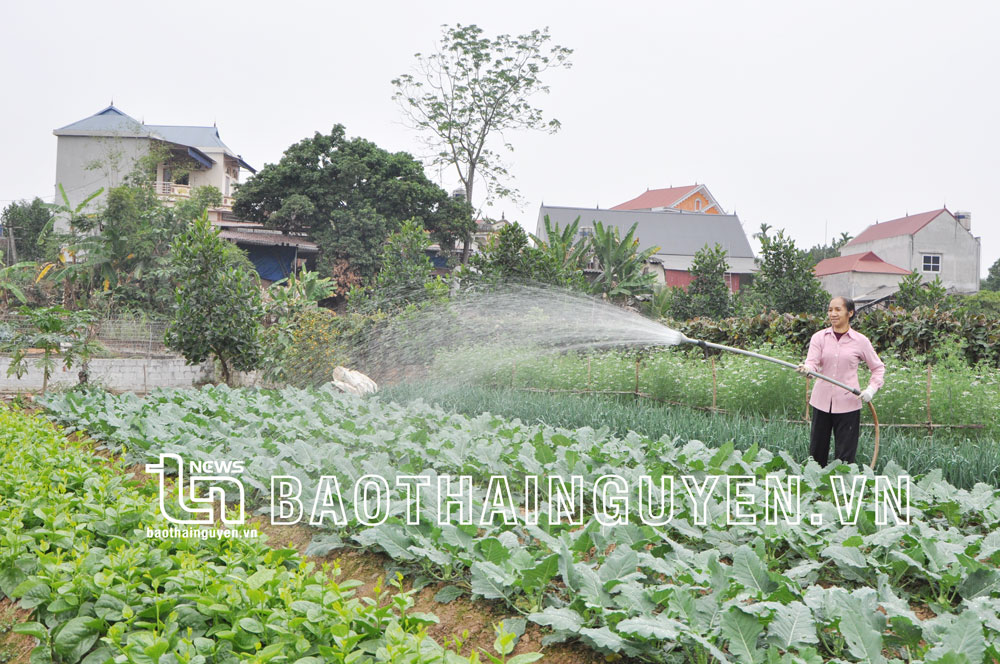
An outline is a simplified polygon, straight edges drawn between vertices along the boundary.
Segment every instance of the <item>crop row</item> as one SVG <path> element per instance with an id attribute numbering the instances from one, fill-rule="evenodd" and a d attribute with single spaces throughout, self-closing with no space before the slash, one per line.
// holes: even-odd
<path id="1" fill-rule="evenodd" d="M 330 504 L 322 477 L 337 478 L 338 486 L 352 487 L 369 475 L 385 478 L 386 510 L 373 526 L 349 489 L 337 494 L 347 525 L 324 521 L 312 547 L 318 553 L 346 545 L 379 548 L 417 573 L 449 584 L 438 593 L 442 601 L 462 593 L 502 601 L 553 631 L 547 641 L 580 639 L 597 650 L 654 661 L 818 662 L 823 660 L 886 661 L 983 661 L 1000 653 L 1000 493 L 985 485 L 958 491 L 934 472 L 910 485 L 908 523 L 883 523 L 873 502 L 856 502 L 856 520 L 846 519 L 833 494 L 838 476 L 851 487 L 874 480 L 855 466 L 819 466 L 754 447 L 744 452 L 664 436 L 656 441 L 634 434 L 619 438 L 594 429 L 562 430 L 504 420 L 486 413 L 470 419 L 421 404 L 406 406 L 339 395 L 327 390 L 240 391 L 221 388 L 155 393 L 149 398 L 78 392 L 51 397 L 47 405 L 60 421 L 81 428 L 141 462 L 170 451 L 187 459 L 242 460 L 256 506 L 275 517 L 271 477 L 296 478 L 301 506 Z M 594 494 L 601 477 L 621 477 L 629 505 L 641 505 L 644 482 L 687 477 L 698 487 L 739 476 L 752 479 L 740 525 L 733 525 L 725 491 L 710 493 L 701 514 L 682 480 L 665 487 L 659 506 L 675 505 L 671 520 L 651 524 L 634 508 L 611 522 Z M 768 523 L 767 478 L 799 478 L 801 521 Z M 532 502 L 527 477 L 560 478 L 567 486 L 580 477 L 582 500 L 563 504 L 571 518 L 558 522 L 554 501 Z M 471 477 L 466 508 L 478 519 L 468 526 L 440 516 L 445 475 Z M 486 505 L 496 504 L 490 477 L 509 478 L 515 518 L 478 521 Z M 405 485 L 414 478 L 426 478 L 425 495 L 413 524 Z M 902 472 L 890 464 L 883 473 L 895 488 Z M 521 517 L 537 506 L 537 524 Z"/>
<path id="2" fill-rule="evenodd" d="M 338 580 L 339 568 L 318 570 L 291 549 L 272 549 L 256 539 L 229 537 L 201 539 L 147 538 L 144 528 L 163 529 L 169 525 L 158 515 L 155 483 L 136 485 L 120 463 L 97 458 L 82 443 L 68 441 L 46 421 L 0 408 L 0 599 L 8 596 L 33 613 L 31 620 L 13 628 L 38 640 L 30 662 L 173 664 L 252 662 L 294 662 L 304 664 L 331 662 L 476 662 L 443 649 L 425 634 L 435 617 L 410 611 L 413 598 L 390 585 L 378 588 L 374 598 L 358 598 L 353 590 L 360 582 Z"/>

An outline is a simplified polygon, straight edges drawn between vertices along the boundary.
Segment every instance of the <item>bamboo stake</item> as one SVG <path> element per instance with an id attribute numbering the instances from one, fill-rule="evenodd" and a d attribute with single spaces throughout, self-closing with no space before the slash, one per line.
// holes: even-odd
<path id="1" fill-rule="evenodd" d="M 587 386 L 588 392 L 591 388 L 591 357 L 588 356 L 587 361 Z"/>
<path id="2" fill-rule="evenodd" d="M 717 379 L 716 366 L 714 360 L 714 356 L 711 356 L 710 359 L 712 374 L 712 411 L 717 410 Z"/>
<path id="3" fill-rule="evenodd" d="M 640 374 L 640 360 L 637 356 L 635 363 L 635 395 L 638 396 L 641 394 L 640 391 L 639 372 Z"/>
<path id="4" fill-rule="evenodd" d="M 933 432 L 933 426 L 930 403 L 931 393 L 932 371 L 932 365 L 928 364 L 927 368 L 926 399 L 927 425 L 930 432 Z"/>

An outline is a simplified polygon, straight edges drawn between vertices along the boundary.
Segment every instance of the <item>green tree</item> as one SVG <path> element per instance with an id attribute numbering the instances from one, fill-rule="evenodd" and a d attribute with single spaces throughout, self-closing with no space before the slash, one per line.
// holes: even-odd
<path id="1" fill-rule="evenodd" d="M 417 53 L 416 74 L 403 74 L 391 82 L 396 88 L 394 98 L 401 106 L 408 122 L 425 137 L 428 145 L 435 152 L 432 163 L 453 168 L 465 191 L 465 200 L 472 204 L 475 183 L 478 177 L 485 185 L 487 202 L 494 197 L 516 196 L 516 190 L 509 185 L 510 175 L 495 144 L 499 141 L 505 151 L 514 151 L 506 136 L 507 131 L 526 129 L 556 132 L 560 125 L 556 119 L 546 120 L 542 111 L 531 104 L 532 96 L 549 91 L 541 79 L 546 70 L 569 66 L 570 49 L 551 44 L 548 28 L 517 36 L 502 34 L 490 40 L 477 25 L 459 25 L 445 27 L 437 51 L 428 55 Z M 462 263 L 468 263 L 472 229 L 468 229 L 464 239 Z"/>
<path id="2" fill-rule="evenodd" d="M 57 247 L 53 247 L 51 242 L 53 213 L 50 205 L 43 202 L 40 198 L 36 197 L 31 202 L 19 201 L 10 203 L 0 215 L 0 226 L 4 235 L 13 237 L 12 249 L 6 259 L 10 263 L 29 261 L 41 261 L 53 258 Z"/>
<path id="3" fill-rule="evenodd" d="M 989 269 L 987 278 L 982 283 L 982 290 L 995 291 L 1000 291 L 1000 258 L 992 264 L 992 265 Z"/>
<path id="4" fill-rule="evenodd" d="M 925 282 L 919 273 L 912 272 L 899 280 L 898 289 L 895 295 L 895 303 L 905 309 L 910 310 L 920 307 L 936 307 L 951 308 L 952 301 L 938 275 L 933 281 Z"/>
<path id="5" fill-rule="evenodd" d="M 209 186 L 195 188 L 190 198 L 178 201 L 174 206 L 166 206 L 148 185 L 126 184 L 110 190 L 102 209 L 87 216 L 74 215 L 69 221 L 69 234 L 60 238 L 70 258 L 55 278 L 67 281 L 69 286 L 78 287 L 87 301 L 96 290 L 98 300 L 109 310 L 126 307 L 161 313 L 169 312 L 173 301 L 173 291 L 168 256 L 172 240 L 207 209 L 221 204 L 222 196 L 217 188 Z M 67 298 L 67 304 L 75 298 Z"/>
<path id="6" fill-rule="evenodd" d="M 762 231 L 757 235 L 761 243 L 761 257 L 757 259 L 759 272 L 754 276 L 751 296 L 754 302 L 754 307 L 772 310 L 782 313 L 806 313 L 821 314 L 826 308 L 830 298 L 813 272 L 813 265 L 807 253 L 798 249 L 791 238 L 786 237 L 782 229 L 772 238 L 762 224 Z"/>
<path id="7" fill-rule="evenodd" d="M 308 232 L 322 249 L 318 267 L 323 274 L 336 276 L 340 289 L 345 291 L 354 283 L 375 277 L 384 241 L 404 220 L 414 218 L 442 240 L 444 246 L 471 231 L 472 221 L 466 205 L 449 197 L 446 192 L 427 178 L 421 164 L 405 152 L 391 153 L 362 138 L 347 139 L 343 125 L 336 125 L 328 136 L 318 133 L 289 147 L 277 164 L 268 164 L 237 189 L 233 212 L 247 219 L 266 223 L 282 230 Z"/>
<path id="8" fill-rule="evenodd" d="M 606 296 L 610 299 L 628 301 L 651 293 L 655 282 L 655 275 L 644 271 L 646 263 L 650 257 L 658 251 L 659 247 L 652 247 L 642 252 L 638 252 L 639 240 L 634 237 L 638 223 L 634 224 L 623 237 L 620 236 L 618 228 L 613 226 L 604 227 L 601 221 L 594 221 L 594 233 L 591 243 L 594 258 L 601 270 L 591 283 L 591 289 Z"/>
<path id="9" fill-rule="evenodd" d="M 178 276 L 174 316 L 167 329 L 165 343 L 169 348 L 179 351 L 190 364 L 199 363 L 213 357 L 219 362 L 224 382 L 232 384 L 233 370 L 248 371 L 258 367 L 263 354 L 262 319 L 264 314 L 258 277 L 243 252 L 222 238 L 204 214 L 183 233 L 176 237 L 171 246 L 171 260 Z"/>
<path id="10" fill-rule="evenodd" d="M 814 265 L 825 259 L 840 256 L 840 251 L 844 245 L 853 238 L 848 232 L 842 232 L 840 236 L 833 241 L 830 245 L 815 245 L 807 251 L 809 257 L 809 261 Z"/>
<path id="11" fill-rule="evenodd" d="M 520 281 L 527 281 L 561 286 L 582 285 L 582 272 L 579 279 L 573 272 L 564 272 L 555 258 L 536 247 L 530 246 L 527 234 L 519 224 L 511 223 L 503 227 L 491 236 L 486 246 L 470 260 L 470 265 L 487 279 L 499 282 L 511 280 Z"/>
<path id="12" fill-rule="evenodd" d="M 671 314 L 674 319 L 685 320 L 696 317 L 704 317 L 719 319 L 732 315 L 732 301 L 730 290 L 725 281 L 725 274 L 728 270 L 727 253 L 719 244 L 711 248 L 707 245 L 696 252 L 689 271 L 693 278 L 686 291 L 676 292 L 671 303 Z"/>

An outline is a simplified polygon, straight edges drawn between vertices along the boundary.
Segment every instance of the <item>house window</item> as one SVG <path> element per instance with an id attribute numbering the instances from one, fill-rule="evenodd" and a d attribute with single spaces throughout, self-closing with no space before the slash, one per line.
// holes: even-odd
<path id="1" fill-rule="evenodd" d="M 925 254 L 922 258 L 923 261 L 922 268 L 924 272 L 940 272 L 941 266 L 941 256 L 933 254 Z"/>
<path id="2" fill-rule="evenodd" d="M 702 207 L 702 200 L 700 199 L 696 199 L 695 202 L 695 211 L 700 211 Z"/>

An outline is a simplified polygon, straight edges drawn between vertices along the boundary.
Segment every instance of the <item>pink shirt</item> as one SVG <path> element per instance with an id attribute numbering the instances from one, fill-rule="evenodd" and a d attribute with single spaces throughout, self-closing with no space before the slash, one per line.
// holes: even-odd
<path id="1" fill-rule="evenodd" d="M 838 341 L 831 326 L 816 333 L 811 338 L 807 357 L 804 363 L 808 369 L 853 387 L 860 388 L 856 369 L 863 358 L 871 372 L 869 386 L 876 390 L 883 386 L 884 366 L 867 337 L 851 328 Z M 815 385 L 811 393 L 810 405 L 825 412 L 842 413 L 858 410 L 863 406 L 860 398 L 842 388 L 820 379 L 815 379 Z"/>

